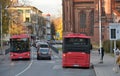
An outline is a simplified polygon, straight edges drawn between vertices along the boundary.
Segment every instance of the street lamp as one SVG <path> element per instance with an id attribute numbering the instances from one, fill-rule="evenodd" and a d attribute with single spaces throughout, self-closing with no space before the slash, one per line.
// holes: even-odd
<path id="1" fill-rule="evenodd" d="M 100 49 L 102 46 L 101 33 L 101 0 L 99 0 L 99 45 Z M 100 50 L 101 52 L 101 49 Z"/>
<path id="2" fill-rule="evenodd" d="M 0 54 L 3 54 L 2 49 L 3 51 L 2 47 L 3 47 L 2 34 L 2 4 L 0 2 L 0 16 L 1 24 L 0 22 L 1 34 L 1 50 Z"/>

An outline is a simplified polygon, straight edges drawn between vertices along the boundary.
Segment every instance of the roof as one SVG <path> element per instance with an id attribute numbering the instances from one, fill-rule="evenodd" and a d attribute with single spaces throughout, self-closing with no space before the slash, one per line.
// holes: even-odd
<path id="1" fill-rule="evenodd" d="M 71 33 L 63 37 L 66 38 L 77 38 L 75 37 L 80 38 L 91 38 L 91 37 L 84 34 Z"/>
<path id="2" fill-rule="evenodd" d="M 45 15 L 48 16 L 50 16 L 50 14 Z"/>
<path id="3" fill-rule="evenodd" d="M 115 15 L 120 16 L 120 14 L 117 10 L 113 10 L 113 12 Z"/>
<path id="4" fill-rule="evenodd" d="M 34 10 L 38 10 L 39 12 L 44 13 L 42 11 L 37 8 L 33 6 L 12 6 L 7 9 L 18 9 L 29 8 Z"/>

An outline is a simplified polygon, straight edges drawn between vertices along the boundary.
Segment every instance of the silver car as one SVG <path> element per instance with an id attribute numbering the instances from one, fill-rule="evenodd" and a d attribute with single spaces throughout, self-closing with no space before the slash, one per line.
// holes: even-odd
<path id="1" fill-rule="evenodd" d="M 39 48 L 37 52 L 37 57 L 38 61 L 40 59 L 47 59 L 51 60 L 51 52 L 50 48 Z"/>

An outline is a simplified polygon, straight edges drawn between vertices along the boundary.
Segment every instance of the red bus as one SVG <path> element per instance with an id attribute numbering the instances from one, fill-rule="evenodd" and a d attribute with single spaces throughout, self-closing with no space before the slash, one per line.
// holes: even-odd
<path id="1" fill-rule="evenodd" d="M 30 36 L 26 34 L 22 34 L 18 35 L 15 35 L 11 36 L 10 41 L 10 56 L 11 60 L 18 59 L 30 59 Z"/>
<path id="2" fill-rule="evenodd" d="M 62 64 L 63 68 L 66 67 L 84 67 L 89 68 L 90 66 L 90 51 L 92 48 L 92 46 L 90 42 L 90 36 L 86 36 L 85 34 L 69 34 L 65 36 L 64 35 L 63 42 L 63 47 L 62 60 Z"/>

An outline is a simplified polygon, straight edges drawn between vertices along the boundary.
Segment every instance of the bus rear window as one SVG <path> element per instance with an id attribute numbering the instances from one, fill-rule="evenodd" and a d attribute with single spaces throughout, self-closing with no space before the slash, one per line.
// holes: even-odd
<path id="1" fill-rule="evenodd" d="M 65 38 L 64 42 L 66 43 L 64 44 L 68 44 L 69 46 L 69 44 L 76 45 L 85 45 L 89 44 L 89 39 L 83 38 Z"/>

